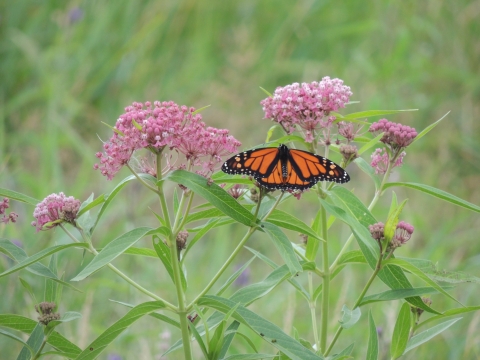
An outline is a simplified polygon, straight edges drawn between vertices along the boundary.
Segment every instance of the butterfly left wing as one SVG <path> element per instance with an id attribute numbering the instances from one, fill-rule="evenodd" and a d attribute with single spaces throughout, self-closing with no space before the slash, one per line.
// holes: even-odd
<path id="1" fill-rule="evenodd" d="M 226 173 L 231 174 L 236 174 L 253 176 L 255 178 L 269 176 L 272 171 L 278 162 L 279 152 L 278 148 L 271 147 L 269 148 L 262 148 L 250 150 L 236 155 L 227 160 L 222 166 L 221 170 Z"/>

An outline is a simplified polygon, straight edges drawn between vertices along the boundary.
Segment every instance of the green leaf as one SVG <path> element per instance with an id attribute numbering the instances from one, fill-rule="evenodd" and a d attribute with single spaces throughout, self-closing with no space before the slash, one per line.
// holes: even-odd
<path id="1" fill-rule="evenodd" d="M 278 358 L 278 355 L 261 353 L 255 353 L 251 354 L 239 354 L 231 355 L 223 359 L 226 360 L 261 360 L 265 359 Z"/>
<path id="2" fill-rule="evenodd" d="M 59 320 L 55 320 L 48 323 L 46 327 L 47 329 L 51 329 L 62 323 L 63 323 L 75 320 L 81 318 L 82 316 L 80 313 L 71 311 L 66 311 Z"/>
<path id="3" fill-rule="evenodd" d="M 184 258 L 185 259 L 187 254 L 192 248 L 196 243 L 198 241 L 209 231 L 217 225 L 220 220 L 220 219 L 216 218 L 218 219 L 213 219 L 203 226 L 195 235 L 192 239 L 188 241 L 187 247 L 182 257 L 182 262 Z"/>
<path id="4" fill-rule="evenodd" d="M 220 296 L 221 296 L 226 289 L 240 276 L 256 257 L 254 256 L 241 267 L 230 276 L 227 280 L 220 288 L 216 293 L 215 295 Z"/>
<path id="5" fill-rule="evenodd" d="M 352 355 L 351 357 L 350 355 L 353 350 L 354 346 L 354 343 L 351 344 L 338 353 L 336 355 L 332 356 L 332 360 L 338 360 L 353 359 Z"/>
<path id="6" fill-rule="evenodd" d="M 403 299 L 416 296 L 422 296 L 424 295 L 438 293 L 438 290 L 432 287 L 417 287 L 419 288 L 401 289 L 390 290 L 364 297 L 362 301 L 359 306 L 363 306 L 367 304 L 376 302 L 385 301 L 390 301 L 394 300 Z"/>
<path id="7" fill-rule="evenodd" d="M 19 279 L 22 285 L 27 291 L 32 299 L 32 300 L 34 304 L 38 304 L 38 302 L 35 295 L 33 290 L 29 283 L 25 280 L 20 277 L 19 278 Z"/>
<path id="8" fill-rule="evenodd" d="M 399 259 L 392 258 L 384 262 L 385 265 L 395 265 L 400 267 L 408 271 L 425 282 L 426 283 L 437 290 L 439 292 L 443 294 L 461 305 L 463 305 L 440 286 L 415 266 L 403 260 Z"/>
<path id="9" fill-rule="evenodd" d="M 264 255 L 260 253 L 255 250 L 245 246 L 245 248 L 251 252 L 275 270 L 279 269 L 278 271 L 283 272 L 285 277 L 279 275 L 279 278 L 282 278 L 281 282 L 282 281 L 286 280 L 295 287 L 302 296 L 308 301 L 310 300 L 310 296 L 308 292 L 304 288 L 294 277 L 292 277 L 286 266 L 287 265 L 279 266 L 270 259 Z M 303 262 L 302 260 L 301 264 L 304 271 L 308 270 L 312 271 L 315 270 L 315 262 Z M 269 276 L 274 274 L 273 271 Z M 267 281 L 268 278 L 263 281 Z M 251 285 L 249 285 L 245 288 L 247 288 Z M 253 284 L 254 287 L 256 284 Z"/>
<path id="10" fill-rule="evenodd" d="M 353 161 L 355 164 L 373 180 L 375 185 L 375 189 L 377 190 L 380 188 L 381 182 L 381 181 L 379 177 L 375 172 L 372 166 L 363 159 L 363 158 L 359 157 Z"/>
<path id="11" fill-rule="evenodd" d="M 99 211 L 97 215 L 93 226 L 91 230 L 92 233 L 101 218 L 110 204 L 124 186 L 129 182 L 136 179 L 135 175 L 130 175 L 121 181 L 109 194 L 105 196 L 105 201 Z M 136 174 L 141 178 L 150 182 L 155 183 L 157 179 L 149 174 Z"/>
<path id="12" fill-rule="evenodd" d="M 367 263 L 365 257 L 361 251 L 359 250 L 354 250 L 346 252 L 339 258 L 337 267 L 343 264 L 354 263 L 361 264 L 365 264 Z"/>
<path id="13" fill-rule="evenodd" d="M 409 340 L 406 348 L 404 352 L 405 353 L 426 342 L 447 329 L 455 323 L 462 318 L 456 318 L 441 323 L 414 336 Z"/>
<path id="14" fill-rule="evenodd" d="M 7 197 L 12 200 L 14 200 L 32 205 L 36 206 L 41 201 L 23 194 L 18 192 L 2 188 L 0 188 L 0 196 Z"/>
<path id="15" fill-rule="evenodd" d="M 46 278 L 45 281 L 45 286 L 44 301 L 49 302 L 55 302 L 58 307 L 59 302 L 57 302 L 57 283 L 50 279 Z M 53 254 L 50 259 L 49 268 L 52 272 L 52 273 L 56 275 L 57 273 L 57 261 L 56 254 Z"/>
<path id="16" fill-rule="evenodd" d="M 0 278 L 1 277 L 5 276 L 20 270 L 29 266 L 50 255 L 68 248 L 76 247 L 79 248 L 87 248 L 90 246 L 86 243 L 72 243 L 74 244 L 59 245 L 47 248 L 30 257 L 24 259 L 14 266 L 0 274 Z"/>
<path id="17" fill-rule="evenodd" d="M 363 226 L 354 218 L 341 208 L 330 204 L 321 198 L 320 201 L 327 211 L 346 223 L 351 229 L 367 262 L 372 269 L 375 269 L 379 253 L 379 246 L 372 237 L 368 229 Z M 392 289 L 407 288 L 412 288 L 412 286 L 403 272 L 401 268 L 391 265 L 383 266 L 378 275 L 381 280 Z M 426 311 L 431 313 L 440 314 L 424 304 L 420 297 L 412 297 L 406 299 L 409 303 Z"/>
<path id="18" fill-rule="evenodd" d="M 32 347 L 26 342 L 22 339 L 14 334 L 11 333 L 5 330 L 0 329 L 0 334 L 1 334 L 12 339 L 17 341 L 23 344 L 24 348 L 28 349 L 30 352 L 30 356 L 33 356 L 35 352 L 34 351 Z"/>
<path id="19" fill-rule="evenodd" d="M 166 323 L 172 325 L 180 330 L 180 326 L 181 327 L 179 322 L 169 317 L 159 313 L 158 313 L 153 312 L 148 314 L 149 316 Z M 110 299 L 110 301 L 127 307 L 132 308 L 136 307 L 134 305 L 119 301 L 113 300 Z"/>
<path id="20" fill-rule="evenodd" d="M 480 212 L 480 206 L 474 204 L 464 200 L 460 198 L 450 194 L 442 190 L 426 185 L 416 183 L 404 182 L 391 182 L 385 184 L 384 189 L 397 186 L 401 186 L 414 189 L 433 196 L 464 208 L 470 210 L 477 212 Z"/>
<path id="21" fill-rule="evenodd" d="M 160 239 L 158 239 L 158 242 L 155 242 L 155 236 L 153 240 L 153 245 L 155 250 L 158 257 L 162 262 L 173 283 L 175 283 L 174 273 L 171 260 L 171 251 L 169 247 Z M 184 272 L 180 269 L 181 280 L 183 291 L 186 292 L 187 284 Z"/>
<path id="22" fill-rule="evenodd" d="M 92 202 L 89 197 L 90 201 L 86 200 L 88 201 L 83 202 L 77 214 L 77 218 L 81 217 L 83 214 L 95 207 L 105 202 L 105 196 L 106 195 L 102 194 L 94 200 Z M 94 194 L 90 195 L 93 196 L 93 195 Z"/>
<path id="23" fill-rule="evenodd" d="M 215 208 L 212 208 L 200 211 L 188 215 L 185 223 L 187 224 L 192 222 L 201 220 L 206 219 L 211 219 L 217 217 L 223 217 L 224 213 L 219 210 Z"/>
<path id="24" fill-rule="evenodd" d="M 398 206 L 396 206 L 396 200 L 394 205 L 392 202 L 392 206 L 384 228 L 384 234 L 385 240 L 381 242 L 385 249 L 387 245 L 391 242 L 392 239 L 395 234 L 396 228 L 399 221 L 399 217 L 408 199 L 406 199 Z M 396 199 L 396 195 L 392 197 Z"/>
<path id="25" fill-rule="evenodd" d="M 189 326 L 190 330 L 192 333 L 195 339 L 203 354 L 205 359 L 210 359 L 209 354 L 206 347 L 200 334 L 197 330 L 195 326 L 191 325 L 193 326 Z"/>
<path id="26" fill-rule="evenodd" d="M 378 360 L 379 348 L 378 335 L 376 326 L 372 315 L 371 310 L 369 312 L 369 338 L 368 342 L 366 360 Z"/>
<path id="27" fill-rule="evenodd" d="M 334 203 L 334 204 L 347 211 L 362 225 L 365 227 L 367 227 L 377 222 L 377 220 L 373 216 L 368 209 L 358 197 L 346 188 L 340 186 L 336 186 L 329 192 Z"/>
<path id="28" fill-rule="evenodd" d="M 147 227 L 141 227 L 132 230 L 120 236 L 108 243 L 78 275 L 74 277 L 71 281 L 80 281 L 111 262 L 120 255 L 127 249 L 135 244 L 139 240 L 147 234 L 156 232 L 157 231 Z"/>
<path id="29" fill-rule="evenodd" d="M 323 357 L 317 356 L 294 339 L 285 334 L 279 327 L 246 308 L 239 305 L 232 317 L 241 323 L 249 327 L 259 335 L 263 334 L 262 338 L 273 346 L 287 355 L 293 360 L 314 360 L 323 359 Z M 231 300 L 211 295 L 207 295 L 200 298 L 198 302 L 198 306 L 207 306 L 223 313 L 227 313 L 238 304 Z"/>
<path id="30" fill-rule="evenodd" d="M 431 317 L 420 323 L 417 327 L 417 329 L 422 326 L 424 326 L 432 322 L 448 317 L 466 313 L 480 310 L 480 306 L 469 306 L 471 307 L 466 307 L 451 309 L 446 311 L 442 314 Z"/>
<path id="31" fill-rule="evenodd" d="M 307 225 L 302 221 L 286 212 L 276 209 L 269 215 L 267 222 L 271 223 L 283 228 L 299 232 L 300 233 L 305 234 L 311 237 L 321 240 L 317 233 L 314 231 Z"/>
<path id="32" fill-rule="evenodd" d="M 209 184 L 207 179 L 199 175 L 183 170 L 175 170 L 167 175 L 166 179 L 167 179 L 185 186 L 208 201 L 223 213 L 235 220 L 245 225 L 250 226 L 254 225 L 254 220 L 252 214 L 242 206 L 229 194 L 215 183 Z"/>
<path id="33" fill-rule="evenodd" d="M 341 120 L 365 118 L 376 116 L 381 116 L 405 112 L 418 111 L 418 109 L 408 109 L 404 110 L 372 110 L 353 113 L 347 115 L 341 116 Z"/>
<path id="34" fill-rule="evenodd" d="M 32 358 L 31 350 L 35 353 L 40 350 L 42 344 L 44 339 L 44 332 L 43 325 L 37 323 L 35 327 L 31 333 L 26 343 L 28 347 L 24 346 L 21 351 L 17 357 L 17 360 L 28 360 Z"/>
<path id="35" fill-rule="evenodd" d="M 157 255 L 155 251 L 151 249 L 147 248 L 143 248 L 131 247 L 124 252 L 125 255 L 136 255 L 141 256 L 152 257 L 157 258 Z"/>
<path id="36" fill-rule="evenodd" d="M 269 97 L 273 97 L 273 95 L 265 89 L 262 87 L 258 87 Z"/>
<path id="37" fill-rule="evenodd" d="M 224 358 L 234 338 L 237 333 L 238 328 L 241 324 L 237 321 L 233 321 L 229 326 L 226 331 L 226 334 L 223 342 L 223 346 L 219 353 L 219 358 L 222 359 Z"/>
<path id="38" fill-rule="evenodd" d="M 423 130 L 419 133 L 412 143 L 412 144 L 420 139 L 424 136 L 439 124 L 450 112 L 449 110 L 442 118 L 441 118 L 434 123 L 428 126 Z"/>
<path id="39" fill-rule="evenodd" d="M 433 280 L 438 281 L 457 284 L 462 283 L 480 283 L 480 278 L 473 275 L 467 274 L 462 272 L 443 270 L 439 269 L 438 266 L 429 260 L 423 259 L 401 257 L 396 258 L 401 259 L 415 266 L 423 272 Z"/>
<path id="40" fill-rule="evenodd" d="M 154 311 L 165 308 L 165 304 L 160 301 L 154 301 L 150 302 L 146 302 L 139 305 L 130 310 L 127 314 L 113 324 L 83 350 L 75 360 L 92 360 L 97 358 L 105 349 L 113 341 L 124 331 L 131 325 L 142 317 Z"/>
<path id="41" fill-rule="evenodd" d="M 38 322 L 28 318 L 19 315 L 9 314 L 0 314 L 0 326 L 1 326 L 21 331 L 28 334 L 32 333 L 38 324 Z M 53 331 L 47 339 L 47 343 L 66 354 L 71 358 L 75 357 L 82 351 L 76 345 L 72 343 L 57 332 Z M 43 328 L 42 333 L 43 335 Z"/>
<path id="42" fill-rule="evenodd" d="M 411 323 L 411 312 L 409 303 L 404 303 L 401 308 L 395 325 L 391 343 L 390 354 L 392 359 L 396 359 L 403 355 L 405 351 L 408 341 Z"/>
<path id="43" fill-rule="evenodd" d="M 383 133 L 381 134 L 380 134 L 369 141 L 358 150 L 357 152 L 359 156 L 365 152 L 379 143 L 381 138 L 383 137 Z"/>
<path id="44" fill-rule="evenodd" d="M 273 224 L 266 222 L 262 222 L 261 227 L 269 236 L 273 242 L 282 257 L 289 269 L 291 274 L 295 275 L 298 273 L 303 271 L 303 269 L 299 262 L 296 254 L 290 241 L 280 228 Z"/>
<path id="45" fill-rule="evenodd" d="M 356 309 L 351 310 L 345 305 L 344 304 L 341 311 L 342 313 L 341 319 L 339 321 L 340 325 L 345 329 L 349 329 L 350 328 L 357 323 L 360 318 L 361 314 L 361 311 L 359 307 L 355 308 Z"/>

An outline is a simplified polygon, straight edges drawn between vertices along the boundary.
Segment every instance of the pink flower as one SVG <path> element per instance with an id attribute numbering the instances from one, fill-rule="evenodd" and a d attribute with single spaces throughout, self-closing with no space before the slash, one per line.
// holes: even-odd
<path id="1" fill-rule="evenodd" d="M 371 125 L 369 131 L 373 133 L 384 133 L 384 134 L 380 141 L 391 147 L 393 149 L 399 149 L 404 148 L 411 144 L 417 135 L 418 135 L 415 129 L 408 126 L 397 123 L 391 122 L 386 119 L 382 119 L 377 122 Z"/>
<path id="2" fill-rule="evenodd" d="M 395 249 L 405 244 L 411 237 L 414 231 L 414 227 L 410 224 L 407 223 L 403 221 L 399 221 L 396 228 L 394 237 L 389 245 L 391 249 Z"/>
<path id="3" fill-rule="evenodd" d="M 9 200 L 8 198 L 4 198 L 0 203 L 0 215 L 2 215 L 2 217 L 0 217 L 0 223 L 3 223 L 7 224 L 10 222 L 15 223 L 18 217 L 18 216 L 19 215 L 14 212 L 10 212 L 9 214 L 6 214 L 6 209 L 10 208 L 9 207 Z"/>
<path id="4" fill-rule="evenodd" d="M 390 160 L 390 156 L 386 149 L 382 148 L 378 148 L 371 154 L 371 165 L 375 170 L 375 174 L 385 174 L 389 164 Z M 400 167 L 403 163 L 403 159 L 407 153 L 403 152 L 399 154 L 392 167 Z"/>
<path id="5" fill-rule="evenodd" d="M 340 108 L 344 108 L 349 99 L 352 94 L 350 87 L 343 85 L 343 81 L 336 78 L 331 80 L 328 76 L 323 78 L 320 82 L 304 83 L 300 84 L 296 83 L 282 87 L 278 87 L 275 91 L 273 97 L 269 97 L 261 101 L 265 114 L 265 118 L 271 119 L 281 124 L 284 129 L 289 133 L 293 132 L 297 125 L 305 131 L 306 141 L 310 142 L 314 139 L 312 134 L 315 130 L 329 128 L 335 119 L 335 116 L 329 116 L 331 111 L 336 111 Z"/>
<path id="6" fill-rule="evenodd" d="M 369 230 L 372 236 L 372 238 L 378 241 L 379 241 L 384 238 L 384 224 L 383 222 L 379 222 L 372 225 L 369 225 Z"/>
<path id="7" fill-rule="evenodd" d="M 36 227 L 37 232 L 41 230 L 48 230 L 58 225 L 63 222 L 67 222 L 75 225 L 75 220 L 81 204 L 80 201 L 71 196 L 67 198 L 62 191 L 58 194 L 52 194 L 48 196 L 36 206 L 33 215 L 37 221 L 32 222 L 32 226 Z"/>
<path id="8" fill-rule="evenodd" d="M 162 152 L 166 148 L 180 152 L 194 165 L 203 165 L 205 172 L 213 172 L 213 168 L 222 161 L 220 156 L 236 152 L 241 144 L 234 138 L 228 135 L 228 130 L 206 127 L 200 114 L 195 114 L 195 108 L 184 106 L 180 106 L 171 101 L 167 102 L 155 101 L 153 107 L 149 101 L 144 104 L 136 102 L 124 109 L 125 113 L 120 116 L 115 126 L 116 130 L 110 140 L 104 144 L 104 153 L 99 152 L 95 155 L 100 159 L 100 164 L 95 164 L 94 168 L 100 170 L 108 179 L 112 179 L 121 168 L 128 163 L 136 150 L 145 148 L 157 154 Z"/>

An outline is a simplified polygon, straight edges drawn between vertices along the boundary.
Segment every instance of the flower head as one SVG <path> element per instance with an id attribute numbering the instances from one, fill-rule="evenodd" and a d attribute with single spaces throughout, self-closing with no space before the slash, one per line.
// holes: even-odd
<path id="1" fill-rule="evenodd" d="M 371 165 L 375 170 L 375 174 L 385 174 L 387 170 L 390 160 L 390 156 L 386 149 L 382 148 L 378 148 L 371 154 Z M 397 157 L 392 167 L 400 167 L 403 163 L 403 159 L 407 152 L 402 151 Z"/>
<path id="2" fill-rule="evenodd" d="M 57 305 L 53 302 L 43 302 L 35 306 L 35 310 L 41 315 L 38 318 L 39 322 L 43 324 L 44 325 L 48 325 L 48 323 L 54 320 L 58 320 L 60 319 L 60 315 L 59 313 L 55 313 L 53 312 Z"/>
<path id="3" fill-rule="evenodd" d="M 75 220 L 81 204 L 80 201 L 71 196 L 66 197 L 62 191 L 58 194 L 52 194 L 48 196 L 36 206 L 33 215 L 37 221 L 32 222 L 32 226 L 36 227 L 37 231 L 44 230 L 48 230 L 58 225 L 63 222 L 67 222 L 75 225 Z"/>
<path id="4" fill-rule="evenodd" d="M 377 122 L 371 125 L 369 131 L 376 134 L 384 132 L 380 141 L 391 147 L 393 149 L 399 149 L 404 148 L 411 144 L 418 134 L 414 128 L 404 125 L 397 123 L 391 122 L 386 119 L 382 119 Z"/>
<path id="5" fill-rule="evenodd" d="M 134 102 L 131 106 L 125 107 L 125 113 L 120 116 L 115 125 L 115 132 L 108 142 L 104 143 L 104 152 L 96 155 L 100 160 L 100 164 L 95 164 L 94 168 L 100 170 L 108 179 L 112 179 L 117 172 L 130 161 L 133 153 L 137 150 L 146 148 L 156 154 L 160 153 L 166 148 L 182 153 L 193 165 L 201 165 L 203 170 L 198 172 L 203 175 L 213 172 L 215 166 L 221 162 L 221 156 L 235 152 L 241 144 L 236 139 L 229 135 L 227 130 L 206 127 L 200 114 L 196 114 L 194 107 L 180 106 L 173 102 L 162 102 L 156 101 L 153 105 L 149 102 L 143 103 Z"/>
<path id="6" fill-rule="evenodd" d="M 0 201 L 0 215 L 1 215 L 0 219 L 0 223 L 4 223 L 7 224 L 10 222 L 15 223 L 18 217 L 18 216 L 19 215 L 14 212 L 10 212 L 9 214 L 6 214 L 6 209 L 10 208 L 9 207 L 9 199 L 4 197 L 3 201 Z"/>
<path id="7" fill-rule="evenodd" d="M 297 125 L 305 132 L 305 139 L 309 142 L 313 142 L 315 130 L 329 128 L 333 123 L 335 116 L 329 116 L 331 111 L 336 111 L 340 108 L 344 108 L 349 99 L 352 94 L 350 87 L 343 85 L 343 81 L 337 78 L 333 79 L 327 76 L 323 78 L 320 82 L 304 83 L 300 84 L 296 83 L 282 87 L 278 87 L 275 91 L 273 97 L 269 97 L 261 101 L 266 118 L 280 123 L 285 130 L 289 133 L 293 132 Z"/>
<path id="8" fill-rule="evenodd" d="M 372 225 L 369 225 L 369 230 L 372 236 L 372 238 L 378 241 L 382 240 L 384 237 L 384 223 L 380 222 L 379 222 Z"/>

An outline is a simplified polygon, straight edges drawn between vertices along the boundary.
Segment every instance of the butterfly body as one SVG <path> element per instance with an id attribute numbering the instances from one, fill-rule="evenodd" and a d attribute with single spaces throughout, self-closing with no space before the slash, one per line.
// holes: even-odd
<path id="1" fill-rule="evenodd" d="M 222 167 L 222 171 L 229 174 L 234 174 L 249 175 L 256 179 L 259 184 L 267 189 L 292 190 L 302 190 L 307 189 L 313 186 L 319 181 L 333 181 L 339 183 L 344 183 L 350 180 L 349 175 L 339 166 L 330 160 L 318 155 L 305 151 L 294 149 L 289 149 L 286 145 L 282 144 L 277 148 L 276 147 L 253 149 L 236 155 L 226 161 Z"/>

